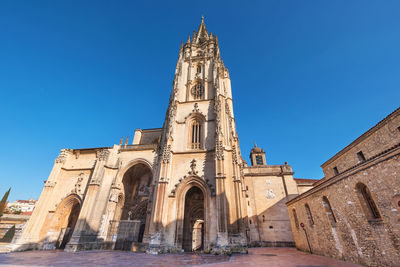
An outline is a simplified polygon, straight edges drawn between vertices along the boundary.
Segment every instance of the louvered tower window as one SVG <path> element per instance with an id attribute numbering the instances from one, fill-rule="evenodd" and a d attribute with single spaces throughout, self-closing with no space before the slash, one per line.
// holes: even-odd
<path id="1" fill-rule="evenodd" d="M 201 147 L 201 122 L 197 120 L 195 120 L 192 125 L 191 143 L 192 150 L 193 149 L 200 149 Z"/>

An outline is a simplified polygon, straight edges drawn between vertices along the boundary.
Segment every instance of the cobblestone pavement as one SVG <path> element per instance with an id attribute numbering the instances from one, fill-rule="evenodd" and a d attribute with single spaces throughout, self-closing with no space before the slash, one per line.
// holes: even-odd
<path id="1" fill-rule="evenodd" d="M 248 255 L 218 256 L 203 254 L 196 254 L 184 253 L 174 254 L 152 255 L 142 253 L 138 253 L 117 251 L 86 251 L 73 253 L 60 251 L 33 251 L 9 253 L 0 254 L 0 265 L 3 266 L 137 266 L 141 267 L 150 266 L 198 266 L 200 265 L 209 267 L 213 266 L 220 267 L 248 266 L 292 267 L 357 267 L 358 265 L 347 263 L 329 258 L 300 252 L 293 248 L 251 248 Z"/>

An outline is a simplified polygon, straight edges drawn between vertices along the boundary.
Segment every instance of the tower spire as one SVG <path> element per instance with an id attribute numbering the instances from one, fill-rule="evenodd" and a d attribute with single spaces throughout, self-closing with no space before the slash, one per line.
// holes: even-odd
<path id="1" fill-rule="evenodd" d="M 202 15 L 201 19 L 201 23 L 198 29 L 196 36 L 196 40 L 192 40 L 195 41 L 198 43 L 200 42 L 200 43 L 208 39 L 209 37 L 209 35 L 204 22 L 204 16 Z"/>

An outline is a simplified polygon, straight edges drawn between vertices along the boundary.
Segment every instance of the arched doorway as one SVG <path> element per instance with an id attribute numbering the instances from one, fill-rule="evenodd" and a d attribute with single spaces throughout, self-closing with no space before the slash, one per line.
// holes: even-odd
<path id="1" fill-rule="evenodd" d="M 122 250 L 130 250 L 133 242 L 142 242 L 146 226 L 147 214 L 147 209 L 149 201 L 151 188 L 152 174 L 151 169 L 146 165 L 142 163 L 138 163 L 127 170 L 123 176 L 122 180 L 123 190 L 123 196 L 118 197 L 118 201 L 114 215 L 114 219 L 111 223 L 111 228 L 109 233 L 115 240 L 115 249 Z"/>
<path id="2" fill-rule="evenodd" d="M 201 189 L 196 186 L 192 186 L 187 192 L 185 198 L 184 216 L 183 233 L 183 240 L 182 247 L 185 251 L 189 252 L 203 249 L 204 245 L 204 195 Z"/>
<path id="3" fill-rule="evenodd" d="M 62 236 L 62 240 L 59 239 L 58 246 L 59 249 L 64 249 L 66 245 L 70 240 L 77 221 L 79 216 L 80 210 L 81 208 L 79 203 L 75 203 L 72 207 L 68 219 L 66 227 L 61 229 L 61 233 L 64 232 Z"/>
<path id="4" fill-rule="evenodd" d="M 44 223 L 40 232 L 40 237 L 43 241 L 43 249 L 64 249 L 67 244 L 70 240 L 72 236 L 74 229 L 78 219 L 81 208 L 81 199 L 77 194 L 71 194 L 59 203 L 53 215 L 48 217 Z"/>

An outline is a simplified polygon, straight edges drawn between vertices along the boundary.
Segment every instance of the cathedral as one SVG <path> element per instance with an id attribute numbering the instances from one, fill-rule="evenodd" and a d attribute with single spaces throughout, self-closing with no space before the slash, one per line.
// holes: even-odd
<path id="1" fill-rule="evenodd" d="M 229 71 L 223 62 L 217 36 L 207 30 L 202 17 L 200 26 L 180 49 L 168 106 L 162 128 L 148 129 L 136 129 L 132 143 L 127 139 L 108 147 L 73 149 L 62 149 L 53 166 L 32 216 L 15 245 L 14 250 L 37 249 L 63 249 L 70 251 L 93 249 L 113 249 L 158 253 L 180 251 L 202 251 L 210 253 L 247 252 L 247 246 L 294 246 L 294 240 L 286 202 L 312 188 L 314 180 L 292 178 L 294 173 L 288 162 L 281 165 L 268 165 L 264 150 L 256 145 L 251 151 L 249 165 L 243 158 L 240 150 L 233 109 L 233 101 Z"/>

